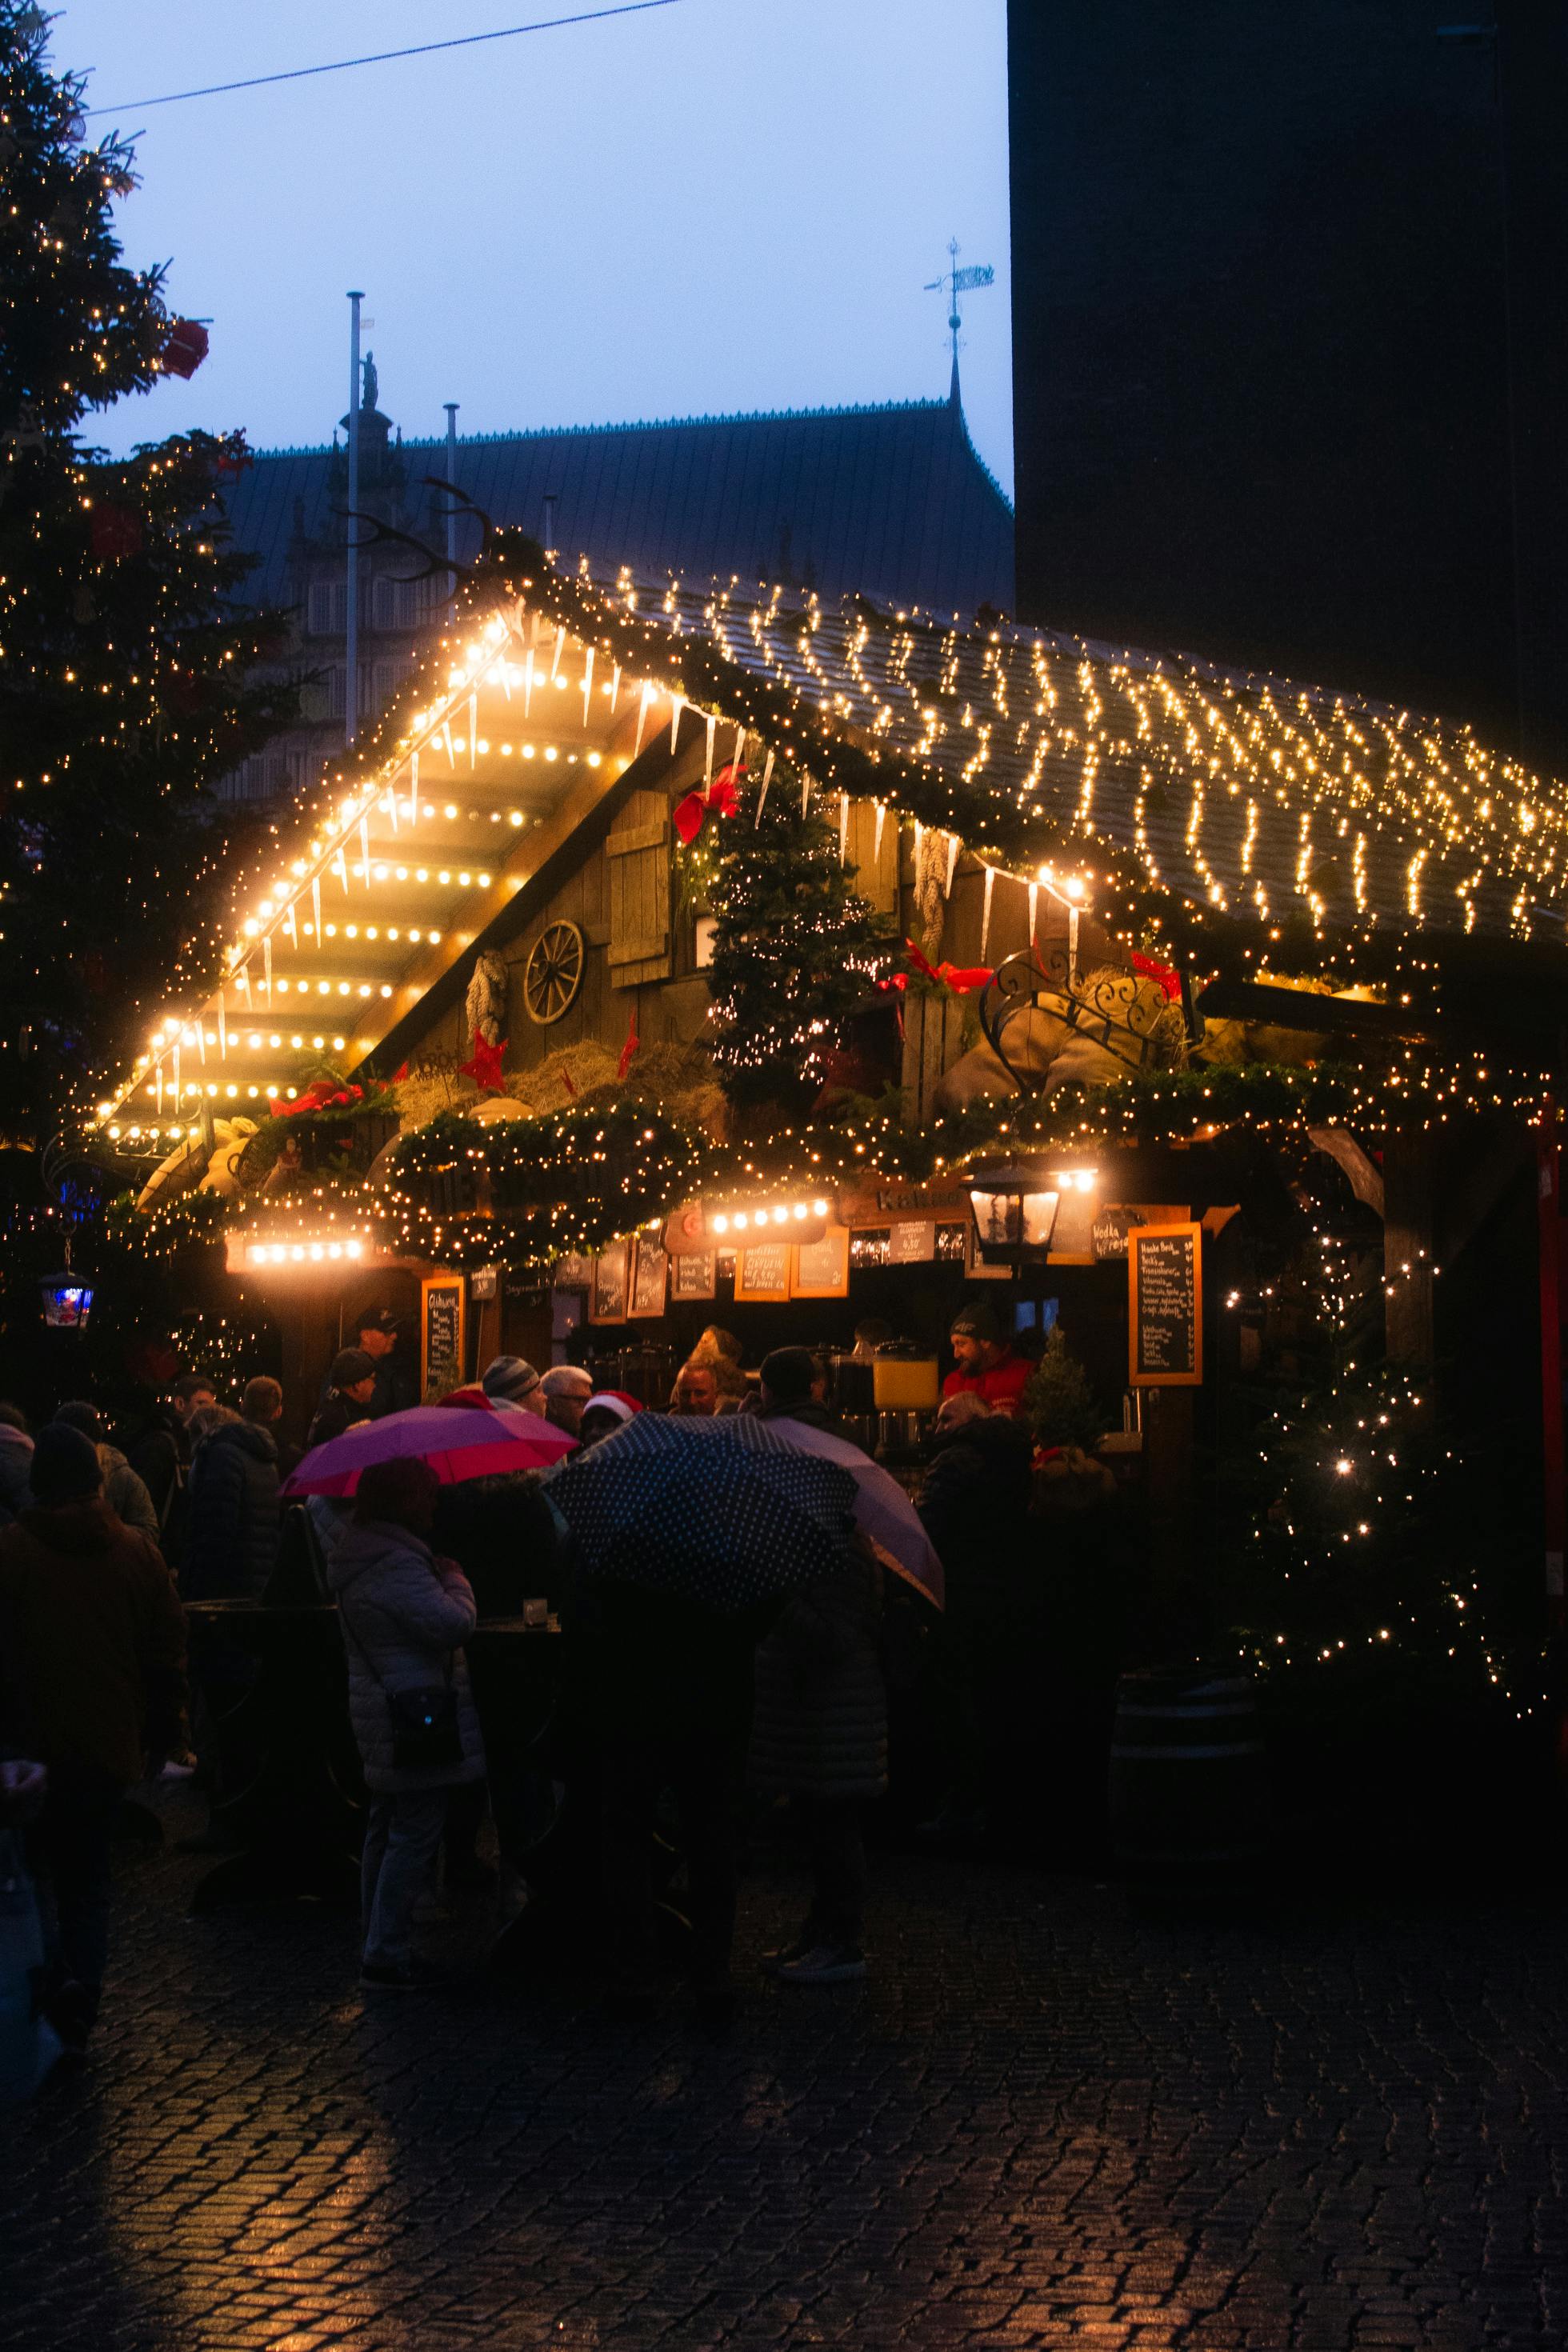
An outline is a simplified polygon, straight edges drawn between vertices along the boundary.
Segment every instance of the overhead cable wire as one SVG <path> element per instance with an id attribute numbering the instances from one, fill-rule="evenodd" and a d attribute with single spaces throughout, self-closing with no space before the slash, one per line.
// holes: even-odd
<path id="1" fill-rule="evenodd" d="M 257 77 L 83 110 L 88 117 L 126 113 L 139 110 L 262 87 L 504 39 L 547 29 L 555 29 L 679 5 L 679 0 L 621 0 L 621 5 L 603 6 L 504 28 Z"/>

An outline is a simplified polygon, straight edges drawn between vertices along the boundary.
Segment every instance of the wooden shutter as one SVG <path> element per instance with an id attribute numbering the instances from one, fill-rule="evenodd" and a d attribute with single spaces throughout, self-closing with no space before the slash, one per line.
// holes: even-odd
<path id="1" fill-rule="evenodd" d="M 669 978 L 672 972 L 668 803 L 662 793 L 642 792 L 633 795 L 606 842 L 610 899 L 609 972 L 612 985 L 624 988 Z"/>

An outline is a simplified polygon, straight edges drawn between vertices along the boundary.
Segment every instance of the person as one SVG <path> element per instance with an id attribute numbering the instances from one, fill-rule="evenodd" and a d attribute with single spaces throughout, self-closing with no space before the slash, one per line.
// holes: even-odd
<path id="1" fill-rule="evenodd" d="M 691 1930 L 687 1969 L 700 2021 L 721 2027 L 734 2013 L 731 1962 L 736 1906 L 735 1812 L 741 1791 L 750 1706 L 752 1654 L 760 1628 L 751 1615 L 724 1616 L 690 1600 L 614 1580 L 579 1580 L 572 1593 L 574 1667 L 583 1729 L 600 1755 L 601 1861 L 607 1948 L 606 2009 L 620 2019 L 643 2020 L 655 2013 L 659 1988 L 659 1937 L 654 1873 L 665 1793 L 671 1796 L 687 1876 L 686 1908 Z"/>
<path id="2" fill-rule="evenodd" d="M 33 1507 L 0 1534 L 0 1742 L 44 1765 L 48 1784 L 31 1845 L 44 1897 L 49 1967 L 46 2012 L 68 2051 L 82 2052 L 98 2016 L 110 1943 L 111 1835 L 124 1793 L 178 1744 L 184 1696 L 184 1618 L 163 1558 L 147 1536 L 129 1529 L 105 1506 L 97 1449 L 79 1430 L 51 1423 L 37 1435 L 32 1469 Z"/>
<path id="3" fill-rule="evenodd" d="M 963 1308 L 949 1328 L 955 1365 L 943 1382 L 943 1397 L 971 1392 L 980 1395 L 993 1412 L 1016 1413 L 1032 1368 L 1006 1341 L 990 1305 L 983 1302 Z"/>
<path id="4" fill-rule="evenodd" d="M 363 1308 L 354 1322 L 354 1345 L 372 1359 L 374 1375 L 368 1418 L 378 1419 L 416 1402 L 411 1377 L 398 1356 L 399 1326 L 393 1309 L 379 1304 Z"/>
<path id="5" fill-rule="evenodd" d="M 0 1758 L 0 2116 L 20 2105 L 38 2088 L 62 2053 L 59 2041 L 39 2011 L 38 1998 L 45 1958 L 37 1900 L 26 1864 L 21 1833 L 41 1811 L 48 1780 L 44 1767 L 31 1759 Z"/>
<path id="6" fill-rule="evenodd" d="M 481 1375 L 481 1386 L 485 1394 L 497 1402 L 510 1403 L 542 1416 L 546 1412 L 540 1374 L 531 1363 L 517 1355 L 502 1354 L 493 1358 Z"/>
<path id="7" fill-rule="evenodd" d="M 267 1421 L 231 1413 L 211 1427 L 196 1444 L 191 1466 L 181 1588 L 187 1600 L 259 1599 L 276 1563 L 280 1528 L 279 1472 L 277 1444 Z M 244 1393 L 254 1408 L 267 1405 L 272 1391 L 281 1410 L 281 1391 L 276 1381 L 252 1381 Z"/>
<path id="8" fill-rule="evenodd" d="M 733 1360 L 722 1357 L 703 1359 L 690 1358 L 678 1374 L 671 1410 L 677 1414 L 692 1417 L 710 1417 L 739 1411 L 748 1391 L 744 1374 Z"/>
<path id="9" fill-rule="evenodd" d="M 712 1324 L 704 1328 L 690 1353 L 692 1360 L 704 1361 L 728 1360 L 739 1369 L 742 1361 L 742 1345 L 736 1336 L 721 1327 Z"/>
<path id="10" fill-rule="evenodd" d="M 584 1410 L 593 1391 L 592 1376 L 583 1368 L 565 1364 L 554 1366 L 543 1375 L 541 1385 L 547 1420 L 574 1439 L 579 1435 Z"/>
<path id="11" fill-rule="evenodd" d="M 298 1465 L 301 1450 L 283 1437 L 284 1392 L 280 1382 L 271 1376 L 258 1375 L 248 1380 L 241 1394 L 241 1419 L 268 1432 L 273 1439 L 280 1481 Z"/>
<path id="12" fill-rule="evenodd" d="M 370 1418 L 377 1369 L 369 1354 L 356 1348 L 344 1348 L 334 1358 L 329 1371 L 327 1393 L 312 1422 L 306 1441 L 310 1451 L 344 1433 L 347 1429 Z"/>
<path id="13" fill-rule="evenodd" d="M 784 1418 L 835 1434 L 842 1434 L 837 1419 L 825 1403 L 826 1382 L 822 1368 L 810 1350 L 799 1345 L 773 1349 L 763 1360 L 759 1373 L 760 1402 L 755 1409 L 757 1418 L 766 1420 Z"/>
<path id="14" fill-rule="evenodd" d="M 34 1444 L 25 1415 L 11 1403 L 0 1403 L 0 1525 L 9 1524 L 32 1502 L 29 1482 Z"/>
<path id="15" fill-rule="evenodd" d="M 56 1422 L 78 1430 L 96 1446 L 103 1476 L 103 1496 L 108 1507 L 129 1527 L 146 1534 L 155 1545 L 161 1544 L 162 1528 L 158 1513 L 145 1483 L 131 1465 L 125 1454 L 108 1441 L 100 1416 L 91 1402 L 79 1400 L 61 1403 L 55 1413 Z"/>
<path id="16" fill-rule="evenodd" d="M 194 1413 L 215 1405 L 217 1402 L 216 1386 L 209 1376 L 197 1372 L 181 1375 L 167 1391 L 166 1402 L 176 1436 L 181 1462 L 189 1464 L 189 1425 Z"/>
<path id="17" fill-rule="evenodd" d="M 969 1842 L 986 1828 L 986 1698 L 1001 1659 L 1018 1632 L 1016 1598 L 1022 1562 L 1028 1557 L 1033 1439 L 1026 1423 L 991 1409 L 974 1390 L 946 1396 L 939 1409 L 918 1508 L 924 1526 L 946 1571 L 945 1610 L 934 1638 L 935 1706 L 948 1782 L 939 1810 L 921 1833 L 942 1842 Z"/>
<path id="18" fill-rule="evenodd" d="M 815 1580 L 791 1595 L 756 1654 L 754 1704 L 748 1780 L 760 1795 L 788 1798 L 806 1833 L 814 1891 L 808 1915 L 794 1941 L 764 1958 L 765 1970 L 781 1983 L 818 1986 L 858 1979 L 865 1976 L 864 1916 L 867 1874 L 862 1816 L 866 1803 L 886 1792 L 888 1765 L 888 1710 L 879 1649 L 883 1595 L 882 1570 L 864 1543 L 854 1541 L 841 1573 Z"/>
<path id="19" fill-rule="evenodd" d="M 482 1740 L 460 1645 L 478 1622 L 473 1590 L 456 1562 L 436 1556 L 429 1544 L 440 1482 L 427 1464 L 406 1457 L 371 1465 L 360 1476 L 352 1524 L 344 1529 L 329 1561 L 329 1580 L 338 1604 L 348 1663 L 351 1714 L 371 1800 L 362 1866 L 362 1988 L 373 1991 L 418 1990 L 441 1979 L 413 1950 L 414 1909 L 431 1877 L 451 1791 L 485 1777 Z M 394 1698 L 399 1693 L 448 1691 L 456 1720 L 450 1755 L 446 1761 L 400 1762 Z"/>
<path id="20" fill-rule="evenodd" d="M 624 1391 L 596 1391 L 584 1408 L 579 1434 L 581 1446 L 587 1448 L 616 1433 L 643 1410 L 642 1402 Z"/>

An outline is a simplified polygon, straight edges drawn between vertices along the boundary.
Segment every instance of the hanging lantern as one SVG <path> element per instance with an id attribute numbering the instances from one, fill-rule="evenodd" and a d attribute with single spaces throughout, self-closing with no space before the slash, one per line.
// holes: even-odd
<path id="1" fill-rule="evenodd" d="M 63 1272 L 41 1277 L 40 1286 L 46 1327 L 85 1331 L 89 1323 L 94 1297 L 94 1287 L 67 1268 Z"/>
<path id="2" fill-rule="evenodd" d="M 976 1248 L 983 1262 L 1020 1267 L 1026 1263 L 1044 1263 L 1049 1252 L 1060 1195 L 1050 1178 L 1033 1166 L 1019 1163 L 971 1171 L 968 1187 Z"/>

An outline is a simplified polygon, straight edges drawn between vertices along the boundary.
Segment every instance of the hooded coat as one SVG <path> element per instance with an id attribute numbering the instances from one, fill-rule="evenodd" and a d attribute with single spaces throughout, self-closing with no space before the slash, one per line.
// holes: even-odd
<path id="1" fill-rule="evenodd" d="M 754 1706 L 748 1778 L 761 1792 L 839 1800 L 876 1798 L 886 1792 L 888 1774 L 888 1714 L 880 1651 L 882 1571 L 857 1550 L 850 1553 L 844 1573 L 808 1584 L 791 1597 L 756 1655 Z"/>
<path id="2" fill-rule="evenodd" d="M 181 1571 L 182 1589 L 187 1600 L 259 1599 L 275 1566 L 280 1530 L 279 1475 L 277 1446 L 269 1428 L 243 1421 L 221 1424 L 197 1445 L 191 1469 Z"/>
<path id="3" fill-rule="evenodd" d="M 478 1613 L 471 1587 L 453 1562 L 438 1560 L 427 1544 L 401 1526 L 356 1520 L 344 1528 L 328 1560 L 328 1580 L 338 1604 L 347 1655 L 351 1714 L 367 1785 L 373 1791 L 396 1793 L 437 1788 L 481 1780 L 486 1770 L 482 1740 L 460 1643 L 474 1629 Z M 395 1766 L 387 1691 L 443 1683 L 449 1672 L 457 1700 L 462 1757 L 453 1765 L 420 1769 Z"/>
<path id="4" fill-rule="evenodd" d="M 0 1534 L 0 1738 L 16 1751 L 39 1759 L 56 1772 L 94 1771 L 128 1784 L 142 1778 L 148 1754 L 160 1758 L 178 1743 L 184 1698 L 185 1622 L 167 1568 L 151 1539 L 124 1527 L 100 1496 L 50 1508 L 33 1507 Z"/>
<path id="5" fill-rule="evenodd" d="M 158 1514 L 146 1484 L 130 1464 L 124 1453 L 105 1441 L 97 1447 L 103 1481 L 103 1499 L 128 1528 L 148 1536 L 154 1544 L 160 1544 L 162 1532 Z"/>

